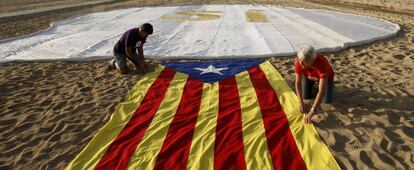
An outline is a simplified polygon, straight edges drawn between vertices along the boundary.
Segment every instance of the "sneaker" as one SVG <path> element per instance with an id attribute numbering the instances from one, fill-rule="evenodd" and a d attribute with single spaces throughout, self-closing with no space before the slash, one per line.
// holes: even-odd
<path id="1" fill-rule="evenodd" d="M 111 60 L 109 64 L 108 62 L 109 65 L 107 67 L 108 70 L 111 70 L 116 69 L 115 62 L 116 61 Z"/>

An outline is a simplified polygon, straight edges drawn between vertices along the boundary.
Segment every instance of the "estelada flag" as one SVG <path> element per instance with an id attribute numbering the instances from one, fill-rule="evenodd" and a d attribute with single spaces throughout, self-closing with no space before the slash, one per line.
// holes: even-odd
<path id="1" fill-rule="evenodd" d="M 320 139 L 314 126 L 303 122 L 303 115 L 298 110 L 298 102 L 295 94 L 276 70 L 270 63 L 259 60 L 223 60 L 219 61 L 195 62 L 165 62 L 152 73 L 147 74 L 132 89 L 124 102 L 118 105 L 110 120 L 94 137 L 82 152 L 68 165 L 67 169 L 180 169 L 283 169 L 313 169 L 317 170 L 334 169 L 340 169 L 326 145 Z"/>

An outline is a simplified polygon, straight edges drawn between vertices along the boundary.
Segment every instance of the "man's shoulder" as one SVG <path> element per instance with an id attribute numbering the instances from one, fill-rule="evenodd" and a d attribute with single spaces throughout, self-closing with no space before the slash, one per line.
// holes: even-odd
<path id="1" fill-rule="evenodd" d="M 132 27 L 134 28 L 131 28 L 127 31 L 138 31 L 139 28 L 137 27 Z"/>
<path id="2" fill-rule="evenodd" d="M 139 37 L 137 28 L 133 28 L 129 30 L 125 32 L 125 33 L 127 37 L 127 41 L 139 41 L 140 37 Z"/>
<path id="3" fill-rule="evenodd" d="M 322 63 L 323 64 L 327 62 L 329 62 L 326 56 L 322 54 L 318 53 L 316 59 L 316 60 L 320 62 L 317 63 Z"/>
<path id="4" fill-rule="evenodd" d="M 317 53 L 316 56 L 318 58 L 326 58 L 323 54 L 319 53 Z"/>
<path id="5" fill-rule="evenodd" d="M 137 28 L 132 28 L 130 29 L 125 32 L 126 34 L 137 33 Z"/>

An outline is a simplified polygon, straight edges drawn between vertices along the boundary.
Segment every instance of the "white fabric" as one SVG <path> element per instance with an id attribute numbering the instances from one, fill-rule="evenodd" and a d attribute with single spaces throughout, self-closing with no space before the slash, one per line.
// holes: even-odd
<path id="1" fill-rule="evenodd" d="M 113 46 L 125 31 L 146 22 L 150 22 L 154 27 L 154 34 L 148 37 L 147 42 L 144 47 L 145 57 L 156 59 L 207 59 L 230 58 L 252 58 L 293 55 L 302 44 L 311 44 L 320 52 L 335 51 L 348 47 L 365 43 L 395 35 L 401 29 L 398 25 L 382 20 L 370 17 L 319 10 L 291 8 L 274 6 L 252 5 L 192 5 L 190 6 L 150 7 L 125 9 L 91 14 L 59 22 L 52 23 L 51 28 L 29 35 L 5 40 L 0 42 L 0 62 L 16 60 L 36 60 L 59 59 L 74 60 L 97 59 L 106 59 L 112 56 Z M 252 10 L 264 15 L 267 22 L 247 21 L 247 12 Z M 203 20 L 202 15 L 217 16 Z M 196 13 L 195 15 L 182 14 L 182 11 Z"/>

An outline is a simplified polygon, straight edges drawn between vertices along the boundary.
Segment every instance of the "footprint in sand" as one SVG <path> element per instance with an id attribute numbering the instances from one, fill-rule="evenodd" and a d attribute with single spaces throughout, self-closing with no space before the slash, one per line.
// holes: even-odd
<path id="1" fill-rule="evenodd" d="M 390 151 L 392 147 L 395 147 L 394 143 L 391 142 L 391 144 L 388 140 L 384 138 L 380 141 L 379 145 L 381 148 L 382 149 L 386 151 Z"/>
<path id="2" fill-rule="evenodd" d="M 361 161 L 365 163 L 367 166 L 372 167 L 373 163 L 372 161 L 366 152 L 367 151 L 361 151 L 359 155 Z"/>
<path id="3" fill-rule="evenodd" d="M 399 47 L 399 51 L 400 50 L 404 51 L 408 49 L 407 48 L 405 45 L 400 45 Z"/>
<path id="4" fill-rule="evenodd" d="M 92 89 L 92 87 L 82 87 L 80 90 L 80 92 L 86 93 L 84 92 L 90 92 Z"/>
<path id="5" fill-rule="evenodd" d="M 377 153 L 378 158 L 384 162 L 389 165 L 395 166 L 396 164 L 393 158 L 392 158 L 386 154 L 384 153 Z"/>
<path id="6" fill-rule="evenodd" d="M 402 60 L 406 57 L 404 55 L 400 54 L 395 54 L 397 55 L 393 55 L 392 57 L 399 60 Z"/>
<path id="7" fill-rule="evenodd" d="M 414 132 L 411 128 L 403 127 L 402 128 L 403 133 L 413 139 L 414 139 Z"/>

